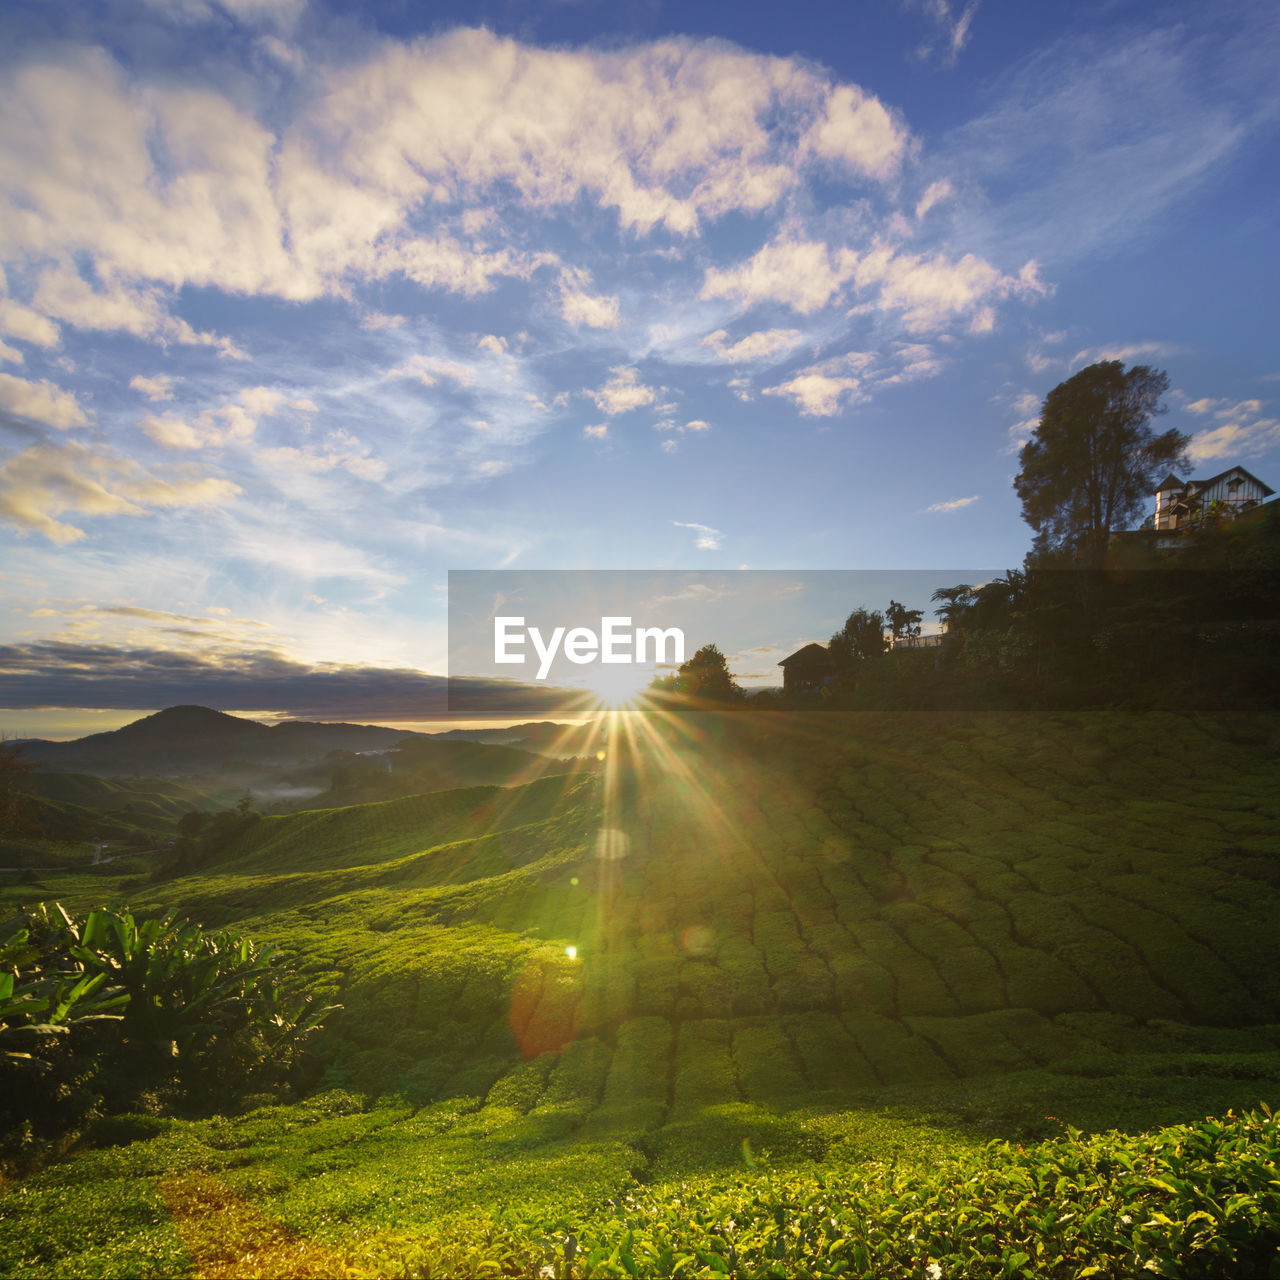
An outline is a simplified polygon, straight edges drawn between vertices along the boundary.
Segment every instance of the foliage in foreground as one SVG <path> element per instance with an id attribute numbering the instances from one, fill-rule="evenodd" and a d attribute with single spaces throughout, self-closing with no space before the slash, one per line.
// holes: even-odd
<path id="1" fill-rule="evenodd" d="M 312 1000 L 300 1000 L 275 950 L 225 933 L 211 934 L 171 913 L 141 922 L 124 909 L 97 909 L 77 918 L 58 905 L 41 903 L 0 926 L 0 1126 L 6 1137 L 6 1155 L 33 1154 L 42 1141 L 72 1131 L 93 1114 L 136 1106 L 145 1091 L 166 1088 L 174 1099 L 193 1096 L 226 1104 L 232 1093 L 279 1084 L 296 1068 L 298 1047 L 327 1011 Z"/>
<path id="2" fill-rule="evenodd" d="M 268 1108 L 237 1120 L 134 1123 L 139 1141 L 91 1152 L 24 1182 L 0 1201 L 0 1270 L 15 1277 L 205 1275 L 437 1277 L 792 1277 L 1011 1278 L 1280 1276 L 1280 1123 L 1266 1107 L 1135 1136 L 1114 1132 L 1089 1137 L 1066 1125 L 1062 1137 L 1035 1144 L 958 1145 L 940 1131 L 846 1113 L 852 1132 L 877 1139 L 870 1148 L 834 1150 L 819 1164 L 676 1176 L 640 1185 L 603 1149 L 589 1157 L 590 1141 L 513 1143 L 514 1134 L 482 1136 L 481 1112 L 360 1108 L 349 1095 L 325 1095 L 288 1108 Z"/>
<path id="3" fill-rule="evenodd" d="M 381 1274 L 442 1277 L 462 1262 L 468 1275 L 536 1274 L 548 1277 L 699 1276 L 778 1277 L 1067 1277 L 1155 1275 L 1169 1277 L 1280 1277 L 1280 1124 L 1265 1105 L 1261 1111 L 1184 1125 L 1137 1138 L 1111 1133 L 1088 1138 L 1068 1126 L 1064 1138 L 1025 1148 L 998 1141 L 962 1159 L 904 1172 L 884 1164 L 828 1168 L 820 1174 L 768 1175 L 730 1185 L 669 1184 L 620 1196 L 591 1222 L 515 1223 L 468 1239 L 449 1233 L 385 1261 Z M 521 1233 L 541 1236 L 521 1250 Z"/>

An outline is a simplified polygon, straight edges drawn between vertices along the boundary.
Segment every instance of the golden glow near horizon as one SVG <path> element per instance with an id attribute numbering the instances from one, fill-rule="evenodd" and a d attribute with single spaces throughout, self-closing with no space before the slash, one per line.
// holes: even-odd
<path id="1" fill-rule="evenodd" d="M 634 705 L 650 684 L 653 674 L 652 668 L 629 663 L 599 664 L 591 670 L 585 686 L 603 708 L 613 711 Z"/>

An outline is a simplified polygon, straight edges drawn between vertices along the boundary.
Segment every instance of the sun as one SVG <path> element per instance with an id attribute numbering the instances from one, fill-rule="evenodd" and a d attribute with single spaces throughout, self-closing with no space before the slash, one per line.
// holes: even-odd
<path id="1" fill-rule="evenodd" d="M 602 707 L 612 710 L 622 709 L 634 704 L 650 683 L 652 672 L 645 667 L 635 664 L 600 664 L 593 668 L 587 682 L 588 689 Z"/>

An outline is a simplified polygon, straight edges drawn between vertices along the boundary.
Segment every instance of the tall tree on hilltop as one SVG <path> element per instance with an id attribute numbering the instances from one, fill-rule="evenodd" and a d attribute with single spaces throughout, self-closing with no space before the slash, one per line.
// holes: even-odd
<path id="1" fill-rule="evenodd" d="M 1188 472 L 1187 437 L 1173 429 L 1157 435 L 1149 423 L 1165 409 L 1158 402 L 1170 385 L 1166 373 L 1141 364 L 1126 371 L 1121 361 L 1104 361 L 1086 367 L 1050 391 L 1043 403 L 1039 423 L 1020 455 L 1021 468 L 1014 482 L 1024 518 L 1035 531 L 1032 558 L 1044 560 L 1047 553 L 1065 553 L 1077 562 L 1094 567 L 1102 564 L 1110 533 L 1130 524 L 1146 503 L 1162 475 L 1170 470 Z"/>

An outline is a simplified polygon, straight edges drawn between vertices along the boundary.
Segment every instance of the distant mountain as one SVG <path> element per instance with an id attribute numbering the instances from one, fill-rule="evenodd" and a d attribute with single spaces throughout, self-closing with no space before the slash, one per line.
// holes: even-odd
<path id="1" fill-rule="evenodd" d="M 545 720 L 498 728 L 451 730 L 429 735 L 436 740 L 465 741 L 510 746 L 534 753 L 562 758 L 594 754 L 603 739 L 603 724 L 597 721 L 579 725 L 567 725 Z"/>
<path id="2" fill-rule="evenodd" d="M 277 804 L 275 812 L 344 807 L 442 791 L 486 785 L 519 786 L 544 776 L 579 771 L 583 761 L 564 759 L 498 744 L 432 737 L 403 739 L 395 750 L 360 756 L 347 756 L 312 767 L 317 774 L 327 771 L 330 786 L 320 793 Z"/>
<path id="3" fill-rule="evenodd" d="M 66 742 L 29 742 L 24 746 L 23 757 L 47 769 L 107 775 L 175 776 L 219 771 L 229 767 L 292 764 L 319 758 L 332 749 L 364 751 L 385 749 L 409 737 L 404 731 L 378 726 L 291 721 L 269 726 L 199 706 L 175 706 L 113 730 Z"/>

